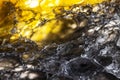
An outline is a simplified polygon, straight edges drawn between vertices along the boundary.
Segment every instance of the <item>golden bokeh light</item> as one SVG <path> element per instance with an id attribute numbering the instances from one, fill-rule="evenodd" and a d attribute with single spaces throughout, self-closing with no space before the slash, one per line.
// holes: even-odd
<path id="1" fill-rule="evenodd" d="M 34 8 L 38 6 L 39 6 L 39 0 L 27 0 L 25 3 L 26 6 L 27 4 L 30 8 Z"/>

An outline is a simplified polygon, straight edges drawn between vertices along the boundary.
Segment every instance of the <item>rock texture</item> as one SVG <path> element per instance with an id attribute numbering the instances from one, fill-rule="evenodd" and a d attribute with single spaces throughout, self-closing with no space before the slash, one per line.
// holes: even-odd
<path id="1" fill-rule="evenodd" d="M 24 38 L 14 42 L 15 43 L 5 43 L 0 46 L 0 79 L 3 80 L 120 80 L 120 34 L 119 36 L 120 30 L 120 1 L 118 0 L 112 0 L 109 2 L 105 2 L 101 4 L 98 4 L 94 6 L 79 6 L 80 11 L 75 13 L 75 17 L 77 25 L 78 25 L 77 29 L 73 34 L 72 33 L 68 39 L 62 42 L 58 43 L 54 42 L 43 46 L 42 47 L 38 45 L 32 41 L 25 39 Z M 82 26 L 82 28 L 80 27 L 79 26 Z"/>

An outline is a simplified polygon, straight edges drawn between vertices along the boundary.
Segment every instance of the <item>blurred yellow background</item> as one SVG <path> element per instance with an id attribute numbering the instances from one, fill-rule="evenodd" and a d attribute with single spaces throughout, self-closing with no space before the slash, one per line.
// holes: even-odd
<path id="1" fill-rule="evenodd" d="M 69 10 L 70 8 L 70 6 L 72 6 L 76 4 L 81 5 L 93 4 L 100 3 L 108 0 L 1 0 L 0 3 L 0 37 L 3 38 L 8 38 L 12 41 L 19 38 L 20 36 L 25 37 L 30 39 L 34 41 L 40 41 L 50 39 L 54 39 L 59 37 L 60 38 L 64 38 L 66 34 L 72 33 L 73 32 L 70 28 L 68 32 L 62 32 L 63 28 L 66 29 L 71 23 L 72 21 L 74 24 L 74 21 L 70 18 L 66 19 L 58 17 L 57 15 L 64 15 L 62 11 L 62 9 Z M 65 22 L 68 22 L 67 25 L 65 26 L 64 27 Z M 69 21 L 70 21 L 71 21 L 70 24 Z"/>

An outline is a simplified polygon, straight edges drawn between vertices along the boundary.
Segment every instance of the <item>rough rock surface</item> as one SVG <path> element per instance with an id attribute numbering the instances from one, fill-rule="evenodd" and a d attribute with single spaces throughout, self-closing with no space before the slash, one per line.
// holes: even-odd
<path id="1" fill-rule="evenodd" d="M 46 45 L 41 48 L 33 42 L 29 40 L 25 39 L 20 39 L 20 40 L 13 43 L 6 43 L 1 45 L 0 48 L 0 79 L 3 80 L 119 80 L 120 78 L 120 34 L 119 36 L 120 30 L 120 1 L 118 0 L 111 0 L 111 2 L 110 2 L 99 4 L 95 6 L 89 6 L 80 7 L 80 11 L 82 12 L 77 13 L 75 18 L 78 22 L 78 26 L 83 26 L 85 27 L 79 29 L 74 33 L 71 36 L 68 40 L 64 42 L 59 44 L 57 43 L 53 43 Z M 83 16 L 87 19 L 82 22 L 80 18 L 83 18 Z"/>

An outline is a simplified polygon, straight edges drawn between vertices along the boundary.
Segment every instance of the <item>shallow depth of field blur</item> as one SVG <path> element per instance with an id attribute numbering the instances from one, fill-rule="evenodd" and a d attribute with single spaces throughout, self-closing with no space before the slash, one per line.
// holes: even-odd
<path id="1" fill-rule="evenodd" d="M 64 39 L 74 32 L 77 28 L 81 27 L 77 24 L 77 20 L 74 20 L 76 14 L 80 12 L 79 11 L 78 7 L 86 5 L 91 4 L 91 5 L 99 3 L 107 0 L 69 0 L 63 1 L 65 0 L 1 0 L 0 3 L 0 41 L 9 41 L 11 42 L 20 38 L 21 37 L 27 38 L 37 42 L 45 41 L 49 41 L 62 40 Z M 83 27 L 85 26 L 81 26 Z"/>
<path id="2" fill-rule="evenodd" d="M 120 0 L 0 0 L 0 80 L 120 80 L 120 22 Z"/>

